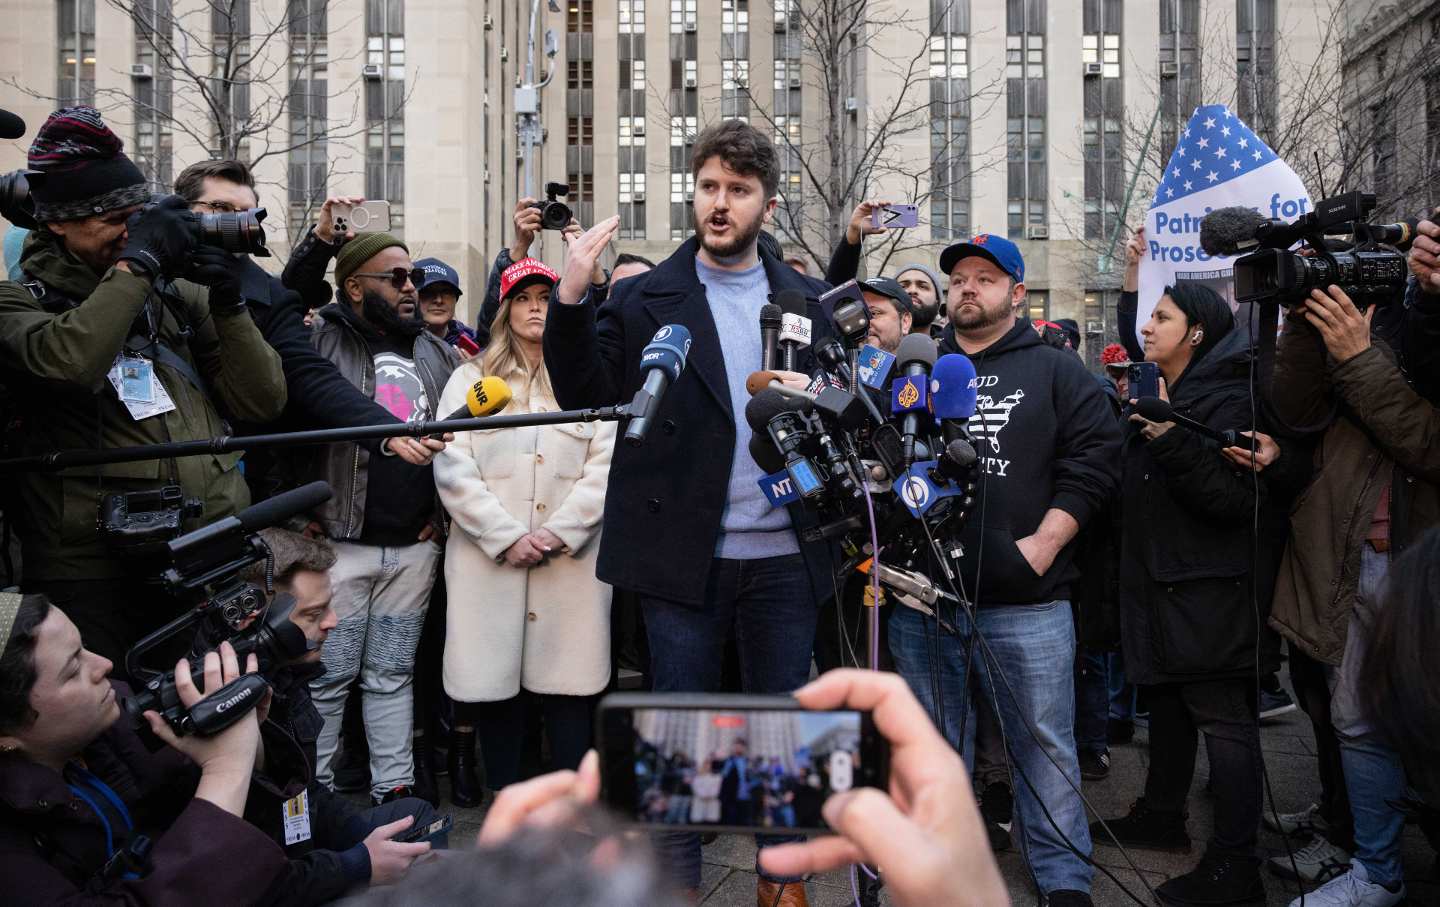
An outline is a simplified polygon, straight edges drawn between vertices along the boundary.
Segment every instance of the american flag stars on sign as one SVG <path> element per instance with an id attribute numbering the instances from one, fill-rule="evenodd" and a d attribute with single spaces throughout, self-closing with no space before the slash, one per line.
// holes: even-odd
<path id="1" fill-rule="evenodd" d="M 1245 175 L 1277 159 L 1273 152 L 1224 105 L 1210 105 L 1197 108 L 1174 151 L 1164 176 L 1156 191 L 1154 204 L 1158 206 Z"/>

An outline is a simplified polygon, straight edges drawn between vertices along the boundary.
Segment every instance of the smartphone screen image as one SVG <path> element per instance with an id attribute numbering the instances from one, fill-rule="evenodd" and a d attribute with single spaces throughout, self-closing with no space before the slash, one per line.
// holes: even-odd
<path id="1" fill-rule="evenodd" d="M 606 802 L 629 821 L 648 826 L 717 828 L 735 830 L 826 831 L 821 808 L 828 796 L 863 785 L 883 785 L 885 764 L 882 739 L 875 734 L 868 714 L 851 710 L 814 712 L 790 707 L 740 705 L 736 700 L 761 698 L 726 696 L 701 706 L 642 706 L 631 708 L 601 708 Z M 789 703 L 788 698 L 764 697 Z"/>

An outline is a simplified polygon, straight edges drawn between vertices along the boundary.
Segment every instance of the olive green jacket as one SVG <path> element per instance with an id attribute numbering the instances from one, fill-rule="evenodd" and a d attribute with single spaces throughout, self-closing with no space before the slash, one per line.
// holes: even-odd
<path id="1" fill-rule="evenodd" d="M 286 403 L 286 385 L 277 353 L 266 344 L 247 312 L 212 317 L 204 287 L 182 282 L 168 285 L 163 294 L 147 279 L 113 268 L 100 276 L 65 250 L 57 237 L 41 229 L 27 238 L 20 264 L 30 280 L 45 286 L 0 282 L 0 379 L 10 392 L 19 422 L 5 442 L 10 456 L 77 448 L 110 448 L 206 438 L 229 433 L 224 417 L 261 424 L 279 417 Z M 137 462 L 21 475 L 7 481 L 7 510 L 14 510 L 21 534 L 25 582 L 129 576 L 149 568 L 118 557 L 104 545 L 97 527 L 102 496 L 179 484 L 185 495 L 203 501 L 204 515 L 185 521 L 185 532 L 249 506 L 249 495 L 234 453 Z M 141 324 L 147 301 L 161 343 L 187 362 L 209 394 L 196 387 L 180 370 L 157 361 L 154 372 L 177 408 L 136 422 L 106 376 Z"/>

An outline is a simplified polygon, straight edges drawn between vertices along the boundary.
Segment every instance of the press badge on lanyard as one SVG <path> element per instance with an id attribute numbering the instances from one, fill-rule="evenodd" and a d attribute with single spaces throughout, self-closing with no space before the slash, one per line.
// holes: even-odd
<path id="1" fill-rule="evenodd" d="M 122 353 L 110 370 L 108 377 L 120 400 L 126 407 L 132 418 L 138 421 L 174 410 L 175 404 L 155 374 L 153 363 L 144 357 Z"/>
<path id="2" fill-rule="evenodd" d="M 311 836 L 311 829 L 308 808 L 308 790 L 303 792 L 287 801 L 282 806 L 285 841 L 286 846 L 309 840 Z"/>

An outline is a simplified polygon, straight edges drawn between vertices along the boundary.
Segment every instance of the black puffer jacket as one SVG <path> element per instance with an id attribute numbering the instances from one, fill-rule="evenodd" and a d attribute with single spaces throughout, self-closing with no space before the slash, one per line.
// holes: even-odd
<path id="1" fill-rule="evenodd" d="M 1135 683 L 1149 684 L 1254 676 L 1257 629 L 1266 622 L 1277 552 L 1262 532 L 1255 560 L 1252 528 L 1258 497 L 1262 515 L 1267 505 L 1267 484 L 1233 467 L 1214 442 L 1177 427 L 1148 443 L 1133 423 L 1127 427 L 1122 488 L 1122 548 L 1120 586 L 1123 646 L 1127 673 Z M 1252 424 L 1248 373 L 1252 350 L 1243 329 L 1233 329 L 1199 360 L 1193 363 L 1169 391 L 1175 411 L 1217 429 L 1248 429 Z M 1252 596 L 1251 576 L 1256 578 L 1256 593 Z"/>

